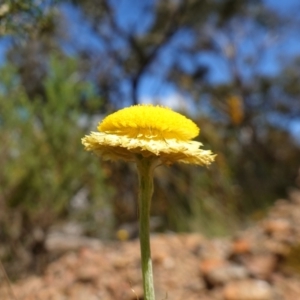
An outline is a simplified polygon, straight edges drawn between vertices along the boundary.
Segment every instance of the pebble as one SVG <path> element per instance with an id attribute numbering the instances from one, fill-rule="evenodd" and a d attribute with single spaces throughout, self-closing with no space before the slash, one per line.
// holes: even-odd
<path id="1" fill-rule="evenodd" d="M 245 259 L 244 264 L 247 268 L 250 274 L 257 278 L 262 279 L 269 279 L 276 267 L 277 263 L 277 258 L 273 255 L 269 253 L 265 253 L 267 254 L 259 254 Z"/>
<path id="2" fill-rule="evenodd" d="M 247 279 L 249 280 L 238 281 L 229 283 L 224 287 L 223 294 L 225 300 L 273 300 L 273 294 L 272 290 L 270 286 L 267 282 L 259 280 L 255 280 Z"/>
<path id="3" fill-rule="evenodd" d="M 251 243 L 245 238 L 241 238 L 234 240 L 232 244 L 232 254 L 234 255 L 238 255 L 248 253 L 251 251 Z"/>
<path id="4" fill-rule="evenodd" d="M 300 299 L 300 282 L 299 275 L 293 271 L 289 271 L 288 276 L 284 269 L 287 264 L 291 251 L 299 245 L 300 235 L 300 191 L 296 191 L 292 196 L 292 201 L 279 200 L 270 211 L 264 221 L 254 224 L 249 228 L 238 233 L 234 237 L 210 240 L 198 234 L 187 234 L 151 235 L 151 244 L 155 287 L 157 299 L 187 300 L 293 300 Z M 47 299 L 63 300 L 100 299 L 136 300 L 143 297 L 140 263 L 140 252 L 138 240 L 123 242 L 102 243 L 89 238 L 50 234 L 46 242 L 47 250 L 54 253 L 68 252 L 49 265 L 42 276 L 29 278 L 12 284 L 13 289 L 17 297 L 24 300 Z M 9 300 L 13 298 L 8 293 L 7 284 L 1 284 L 1 273 L 0 275 L 0 300 Z"/>
<path id="5" fill-rule="evenodd" d="M 248 276 L 249 273 L 247 269 L 243 266 L 233 264 L 229 264 L 223 266 L 219 268 L 216 268 L 212 270 L 206 275 L 206 279 L 210 282 L 209 283 L 216 286 L 217 285 L 224 284 L 230 281 L 244 279 Z"/>

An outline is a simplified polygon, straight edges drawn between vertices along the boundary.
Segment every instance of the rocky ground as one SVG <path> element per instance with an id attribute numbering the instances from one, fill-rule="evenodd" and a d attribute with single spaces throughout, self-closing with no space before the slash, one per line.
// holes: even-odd
<path id="1" fill-rule="evenodd" d="M 247 230 L 239 233 L 233 237 L 209 240 L 198 234 L 171 235 L 153 235 L 151 242 L 156 294 L 158 300 L 170 299 L 175 300 L 187 299 L 192 300 L 293 300 L 300 299 L 300 191 L 295 190 L 291 194 L 289 200 L 278 200 L 265 219 Z M 139 244 L 137 240 L 126 242 L 117 242 L 106 244 L 93 241 L 84 241 L 80 243 L 74 242 L 74 251 L 70 251 L 48 266 L 43 276 L 39 277 L 29 277 L 10 286 L 4 279 L 0 285 L 0 299 L 5 300 L 11 299 L 26 300 L 65 300 L 97 300 L 130 300 L 143 299 L 141 283 Z"/>

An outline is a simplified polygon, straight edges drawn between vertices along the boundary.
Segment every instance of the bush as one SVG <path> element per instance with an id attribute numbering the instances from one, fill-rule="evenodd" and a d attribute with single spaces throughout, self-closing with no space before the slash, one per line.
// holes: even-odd
<path id="1" fill-rule="evenodd" d="M 103 170 L 97 160 L 84 150 L 80 140 L 90 129 L 93 118 L 89 112 L 102 103 L 95 96 L 92 86 L 80 79 L 76 70 L 77 66 L 75 60 L 70 59 L 61 61 L 57 58 L 52 58 L 50 63 L 48 76 L 44 82 L 44 96 L 37 99 L 30 99 L 25 93 L 13 67 L 9 65 L 3 66 L 0 72 L 0 134 L 1 138 L 0 157 L 1 170 L 0 175 L 0 239 L 5 242 L 0 245 L 0 257 L 8 259 L 13 257 L 21 268 L 20 259 L 27 266 L 35 260 L 32 255 L 43 251 L 44 237 L 52 224 L 63 219 L 81 221 L 85 228 L 86 232 L 93 232 L 93 235 L 104 238 L 110 236 L 112 223 L 110 202 L 106 200 L 112 191 L 104 185 L 105 178 Z M 86 113 L 82 112 L 84 106 Z"/>

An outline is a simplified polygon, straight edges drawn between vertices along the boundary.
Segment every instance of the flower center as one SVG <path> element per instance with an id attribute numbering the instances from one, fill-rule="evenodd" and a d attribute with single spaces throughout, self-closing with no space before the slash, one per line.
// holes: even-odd
<path id="1" fill-rule="evenodd" d="M 195 123 L 184 116 L 165 107 L 149 105 L 137 105 L 122 109 L 108 116 L 99 124 L 98 129 L 99 131 L 111 134 L 122 135 L 134 138 L 142 138 L 160 140 L 167 139 L 188 140 L 196 137 L 199 133 L 199 129 Z"/>

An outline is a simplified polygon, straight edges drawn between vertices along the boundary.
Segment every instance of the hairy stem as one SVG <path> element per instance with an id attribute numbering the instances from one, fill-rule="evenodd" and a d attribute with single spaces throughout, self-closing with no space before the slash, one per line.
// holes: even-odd
<path id="1" fill-rule="evenodd" d="M 153 165 L 154 161 L 150 158 L 138 158 L 137 161 L 137 166 L 139 178 L 139 231 L 140 239 L 141 259 L 143 280 L 144 296 L 144 300 L 155 300 L 153 277 L 151 254 L 150 245 L 150 226 L 149 228 L 150 214 L 151 200 L 153 192 Z"/>

